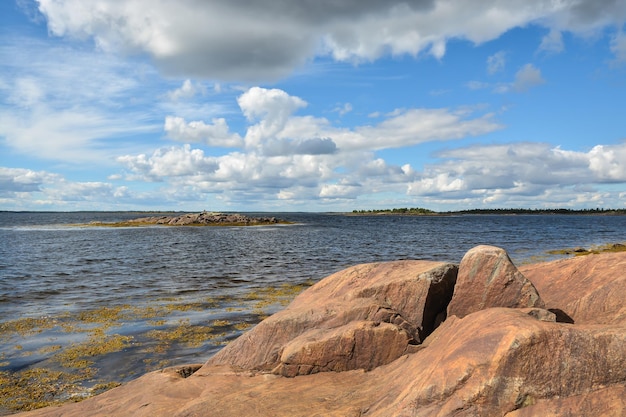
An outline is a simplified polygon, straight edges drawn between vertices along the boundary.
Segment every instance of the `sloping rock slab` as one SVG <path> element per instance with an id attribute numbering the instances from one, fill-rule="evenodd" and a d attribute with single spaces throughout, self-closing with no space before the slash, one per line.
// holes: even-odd
<path id="1" fill-rule="evenodd" d="M 548 308 L 561 312 L 575 323 L 580 324 L 601 324 L 626 323 L 626 252 L 582 256 L 564 260 L 521 266 L 520 270 L 537 288 Z"/>
<path id="2" fill-rule="evenodd" d="M 207 362 L 207 366 L 228 365 L 241 369 L 270 372 L 292 376 L 327 370 L 371 369 L 389 362 L 407 351 L 410 345 L 419 344 L 435 327 L 440 321 L 452 294 L 457 272 L 456 265 L 427 261 L 398 261 L 358 265 L 329 276 L 302 293 L 284 310 L 270 317 L 242 336 L 228 345 Z M 349 352 L 346 346 L 339 346 L 350 337 L 359 335 L 363 342 L 353 343 Z M 382 346 L 386 346 L 386 354 L 375 352 Z M 361 323 L 352 328 L 351 324 L 366 321 L 371 325 Z M 380 323 L 387 323 L 384 327 L 376 328 Z"/>
<path id="3" fill-rule="evenodd" d="M 506 414 L 505 417 L 549 417 L 582 416 L 623 417 L 626 413 L 626 385 L 618 385 L 607 388 L 602 388 L 592 392 L 565 398 L 557 398 L 545 400 L 539 400 L 536 404 L 532 404 Z"/>
<path id="4" fill-rule="evenodd" d="M 461 318 L 473 312 L 492 307 L 507 307 L 511 308 L 534 307 L 543 307 L 544 303 L 532 283 L 528 280 L 524 276 L 511 261 L 505 250 L 494 246 L 480 245 L 467 252 L 461 261 L 454 294 L 447 309 L 447 316 L 455 315 Z"/>
<path id="5" fill-rule="evenodd" d="M 289 378 L 274 375 L 235 372 L 229 367 L 203 367 L 185 380 L 176 372 L 152 372 L 132 382 L 80 403 L 34 411 L 24 415 L 29 417 L 72 416 L 146 416 L 191 417 L 195 416 L 232 417 L 245 415 L 266 416 L 369 416 L 373 417 L 404 416 L 436 417 L 503 416 L 516 410 L 519 416 L 532 415 L 523 412 L 525 408 L 548 406 L 554 416 L 596 416 L 600 413 L 566 413 L 577 399 L 583 399 L 601 411 L 619 403 L 616 398 L 626 379 L 626 326 L 571 325 L 534 319 L 538 310 L 492 308 L 471 314 L 462 319 L 454 317 L 447 320 L 426 340 L 421 350 L 369 371 L 326 372 Z"/>
<path id="6" fill-rule="evenodd" d="M 592 392 L 601 387 L 623 385 L 626 380 L 626 326 L 579 326 L 536 320 L 529 312 L 518 309 L 491 308 L 471 314 L 462 319 L 450 318 L 434 332 L 426 343 L 426 348 L 411 356 L 403 368 L 388 372 L 390 376 L 411 375 L 411 381 L 406 381 L 401 394 L 392 401 L 392 405 L 373 412 L 373 416 L 500 416 L 543 399 L 574 396 Z"/>

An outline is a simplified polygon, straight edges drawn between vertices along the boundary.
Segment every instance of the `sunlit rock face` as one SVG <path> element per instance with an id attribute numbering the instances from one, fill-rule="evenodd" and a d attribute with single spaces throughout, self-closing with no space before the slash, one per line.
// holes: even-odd
<path id="1" fill-rule="evenodd" d="M 480 245 L 467 252 L 461 261 L 459 268 L 459 272 L 453 297 L 447 309 L 447 316 L 455 315 L 461 318 L 473 312 L 493 307 L 507 307 L 511 308 L 526 307 L 544 307 L 544 304 L 533 284 L 520 272 L 503 249 L 492 246 Z"/>
<path id="2" fill-rule="evenodd" d="M 151 373 L 98 396 L 79 403 L 32 411 L 27 416 L 242 416 L 393 416 L 460 417 L 481 416 L 622 416 L 626 410 L 626 321 L 623 301 L 626 297 L 626 253 L 594 255 L 516 268 L 502 249 L 482 245 L 466 253 L 457 271 L 456 265 L 422 261 L 402 261 L 360 265 L 333 274 L 299 295 L 288 308 L 270 317 L 236 340 L 203 365 L 182 366 Z"/>
<path id="3" fill-rule="evenodd" d="M 434 328 L 443 315 L 453 290 L 457 272 L 456 265 L 427 261 L 399 261 L 358 265 L 327 277 L 297 297 L 289 307 L 265 320 L 249 332 L 230 344 L 209 361 L 208 365 L 230 365 L 241 369 L 272 372 L 286 376 L 293 376 L 328 371 L 344 371 L 354 369 L 370 370 L 412 351 Z"/>

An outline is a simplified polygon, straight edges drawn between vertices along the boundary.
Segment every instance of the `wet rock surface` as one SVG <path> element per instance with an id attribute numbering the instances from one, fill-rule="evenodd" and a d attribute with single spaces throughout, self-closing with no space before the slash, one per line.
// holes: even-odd
<path id="1" fill-rule="evenodd" d="M 84 402 L 28 412 L 27 416 L 207 416 L 440 416 L 622 416 L 626 411 L 626 322 L 623 301 L 626 297 L 626 253 L 602 254 L 516 268 L 502 249 L 480 246 L 468 252 L 459 265 L 420 261 L 403 261 L 359 265 L 331 275 L 298 296 L 288 308 L 263 321 L 204 364 L 156 371 Z"/>

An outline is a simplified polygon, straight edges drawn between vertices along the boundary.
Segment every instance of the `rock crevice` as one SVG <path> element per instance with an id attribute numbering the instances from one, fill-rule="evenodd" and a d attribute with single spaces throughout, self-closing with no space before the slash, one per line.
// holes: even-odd
<path id="1" fill-rule="evenodd" d="M 81 403 L 34 411 L 27 416 L 203 416 L 230 417 L 253 414 L 260 416 L 413 416 L 428 417 L 621 416 L 626 414 L 626 276 L 626 253 L 595 255 L 516 268 L 503 249 L 481 245 L 469 251 L 457 265 L 424 261 L 400 261 L 358 265 L 327 277 L 298 296 L 286 309 L 272 316 L 224 348 L 201 367 L 197 365 L 150 373 L 128 384 Z"/>

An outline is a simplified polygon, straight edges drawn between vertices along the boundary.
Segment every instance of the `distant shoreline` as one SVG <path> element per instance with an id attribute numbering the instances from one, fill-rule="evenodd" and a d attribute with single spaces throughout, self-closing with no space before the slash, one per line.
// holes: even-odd
<path id="1" fill-rule="evenodd" d="M 396 208 L 392 209 L 368 210 L 355 210 L 343 214 L 353 216 L 378 216 L 382 215 L 411 216 L 441 216 L 464 215 L 626 215 L 626 209 L 583 209 L 579 210 L 571 209 L 476 209 L 455 211 L 439 212 L 421 208 Z"/>
<path id="2" fill-rule="evenodd" d="M 357 216 L 390 215 L 423 216 L 473 215 L 491 214 L 514 215 L 518 214 L 527 215 L 548 215 L 557 214 L 590 215 L 626 215 L 626 209 L 565 209 L 561 208 L 557 209 L 475 209 L 452 211 L 444 211 L 440 212 L 427 209 L 423 209 L 419 208 L 415 209 L 395 208 L 391 209 L 354 210 L 350 212 L 330 211 L 326 212 L 304 211 L 297 211 L 293 212 L 276 210 L 277 211 L 262 211 L 238 212 L 241 214 L 248 213 L 263 214 L 284 213 L 282 214 L 299 213 L 322 214 Z M 162 216 L 177 216 L 191 213 L 188 211 L 156 210 L 86 210 L 66 211 L 44 210 L 40 211 L 24 210 L 0 210 L 0 213 L 36 213 L 40 214 L 51 213 L 110 213 L 146 215 L 152 214 Z M 238 214 L 235 212 L 226 211 L 219 214 Z"/>

